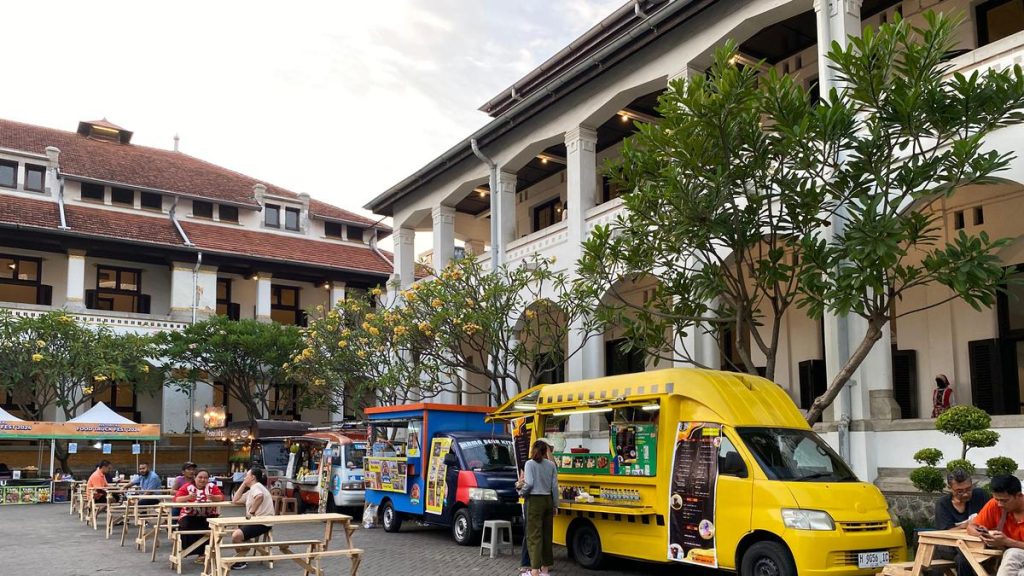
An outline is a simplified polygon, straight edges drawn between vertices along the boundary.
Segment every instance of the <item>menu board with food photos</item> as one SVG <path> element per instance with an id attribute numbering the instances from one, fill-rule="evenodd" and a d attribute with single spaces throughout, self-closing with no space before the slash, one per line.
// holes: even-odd
<path id="1" fill-rule="evenodd" d="M 610 427 L 610 447 L 613 457 L 611 473 L 617 475 L 655 476 L 657 472 L 657 424 L 650 423 L 613 422 Z"/>
<path id="2" fill-rule="evenodd" d="M 612 459 L 610 454 L 588 453 L 555 453 L 554 456 L 559 472 L 585 474 L 611 474 L 611 463 Z"/>
<path id="3" fill-rule="evenodd" d="M 718 455 L 722 433 L 722 424 L 692 422 L 680 422 L 677 429 L 670 482 L 669 501 L 668 560 L 689 563 L 715 568 L 718 566 L 715 536 L 715 499 L 718 476 Z"/>
<path id="4" fill-rule="evenodd" d="M 366 457 L 365 461 L 364 478 L 365 484 L 368 489 L 402 493 L 406 492 L 407 474 L 407 464 L 405 458 Z"/>
<path id="5" fill-rule="evenodd" d="M 0 487 L 0 504 L 5 505 L 47 503 L 50 501 L 51 493 L 50 485 L 38 486 Z"/>

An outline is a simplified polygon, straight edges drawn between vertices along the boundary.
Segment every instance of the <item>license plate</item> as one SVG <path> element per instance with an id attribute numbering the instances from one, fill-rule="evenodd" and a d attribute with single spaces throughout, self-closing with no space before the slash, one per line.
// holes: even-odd
<path id="1" fill-rule="evenodd" d="M 889 563 L 890 556 L 888 551 L 880 551 L 878 552 L 872 552 L 858 553 L 858 568 L 864 569 L 867 568 L 879 568 L 884 566 Z"/>

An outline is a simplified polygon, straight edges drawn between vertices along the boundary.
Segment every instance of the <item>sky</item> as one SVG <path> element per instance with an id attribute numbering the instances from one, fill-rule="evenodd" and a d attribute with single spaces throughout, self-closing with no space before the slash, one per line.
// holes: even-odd
<path id="1" fill-rule="evenodd" d="M 615 10 L 625 0 L 429 0 L 264 2 L 260 1 L 99 2 L 55 1 L 10 3 L 5 9 L 3 36 L 8 65 L 8 88 L 0 94 L 0 115 L 11 120 L 74 131 L 79 121 L 104 118 L 134 132 L 133 143 L 171 149 L 175 133 L 180 136 L 180 151 L 268 182 L 368 215 L 360 207 L 485 124 L 490 117 L 476 109 Z"/>

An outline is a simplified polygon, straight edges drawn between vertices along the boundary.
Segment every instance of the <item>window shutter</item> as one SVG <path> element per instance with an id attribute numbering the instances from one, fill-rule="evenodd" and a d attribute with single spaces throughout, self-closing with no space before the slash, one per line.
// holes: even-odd
<path id="1" fill-rule="evenodd" d="M 150 314 L 150 309 L 151 299 L 150 295 L 142 294 L 139 298 L 139 308 L 138 313 L 145 314 Z"/>
<path id="2" fill-rule="evenodd" d="M 86 308 L 91 309 L 97 309 L 97 290 L 85 290 L 85 302 Z"/>
<path id="3" fill-rule="evenodd" d="M 48 285 L 39 285 L 37 293 L 37 304 L 49 306 L 52 305 L 52 286 Z"/>
<path id="4" fill-rule="evenodd" d="M 1004 414 L 1005 404 L 1000 393 L 1004 387 L 1001 365 L 1001 357 L 999 345 L 999 341 L 995 339 L 982 340 L 968 342 L 972 398 L 973 404 L 991 414 Z"/>
<path id="5" fill-rule="evenodd" d="M 824 360 L 818 359 L 812 359 L 799 362 L 798 367 L 800 390 L 800 407 L 805 410 L 809 409 L 815 399 L 825 393 L 827 387 L 826 370 L 826 365 Z"/>

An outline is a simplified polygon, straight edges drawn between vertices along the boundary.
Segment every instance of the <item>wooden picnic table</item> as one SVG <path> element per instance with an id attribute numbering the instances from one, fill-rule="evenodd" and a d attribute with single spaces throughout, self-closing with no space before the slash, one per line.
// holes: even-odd
<path id="1" fill-rule="evenodd" d="M 219 508 L 242 507 L 244 504 L 234 504 L 229 498 L 219 502 L 206 502 L 202 503 L 194 502 L 187 502 L 177 503 L 172 501 L 162 502 L 157 505 L 158 512 L 155 525 L 153 531 L 153 547 L 151 561 L 155 561 L 159 544 L 159 533 L 165 526 L 169 540 L 172 534 L 173 518 L 170 511 L 174 508 Z M 206 538 L 201 540 L 184 552 L 185 556 L 193 551 L 200 545 L 206 542 Z M 166 524 L 164 524 L 164 518 L 166 518 Z"/>
<path id="2" fill-rule="evenodd" d="M 323 572 L 320 567 L 320 558 L 330 556 L 349 556 L 351 560 L 351 576 L 356 576 L 363 552 L 353 546 L 352 536 L 355 530 L 351 516 L 334 513 L 320 514 L 218 518 L 210 519 L 211 534 L 203 576 L 227 576 L 236 562 L 249 560 L 271 562 L 275 560 L 292 560 L 302 568 L 304 575 L 322 576 Z M 323 540 L 295 541 L 272 541 L 235 544 L 223 542 L 229 527 L 251 525 L 267 525 L 273 527 L 307 523 L 324 523 Z M 334 533 L 334 524 L 342 525 L 346 548 L 329 550 Z M 245 556 L 225 556 L 227 550 L 243 551 L 262 549 L 267 552 L 249 558 Z M 291 552 L 290 545 L 309 544 L 306 552 Z M 270 554 L 268 548 L 277 547 L 284 553 Z"/>
<path id="3" fill-rule="evenodd" d="M 882 572 L 887 576 L 921 576 L 923 571 L 940 566 L 949 568 L 952 562 L 938 560 L 933 557 L 938 547 L 951 547 L 960 551 L 972 567 L 977 576 L 991 576 L 981 563 L 993 558 L 999 558 L 1003 555 L 1003 550 L 988 549 L 981 538 L 968 534 L 965 529 L 923 531 L 918 533 L 918 544 L 917 553 L 912 564 L 908 563 L 889 565 Z"/>
<path id="4" fill-rule="evenodd" d="M 168 494 L 169 490 L 159 490 L 157 491 L 134 492 L 126 494 L 126 499 L 129 511 L 128 516 L 131 524 L 138 527 L 138 533 L 135 539 L 136 549 L 145 552 L 148 538 L 152 531 L 159 530 L 159 526 L 156 522 L 159 502 L 173 500 L 173 494 Z M 122 528 L 121 547 L 124 544 L 129 526 L 129 521 L 125 521 Z M 142 505 L 142 501 L 154 501 L 159 501 L 155 504 Z M 154 520 L 151 528 L 149 524 L 149 520 Z"/>

